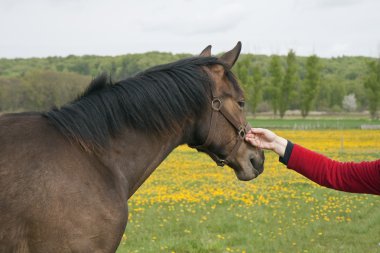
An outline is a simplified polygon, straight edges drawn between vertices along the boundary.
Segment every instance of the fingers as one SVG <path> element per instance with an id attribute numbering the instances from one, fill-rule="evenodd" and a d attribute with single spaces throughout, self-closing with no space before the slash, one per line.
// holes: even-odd
<path id="1" fill-rule="evenodd" d="M 246 136 L 245 140 L 252 145 L 257 147 L 261 149 L 269 149 L 271 146 L 274 139 L 276 135 L 274 133 L 267 129 L 263 128 L 251 128 L 246 135 Z"/>
<path id="2" fill-rule="evenodd" d="M 250 132 L 257 134 L 264 134 L 267 130 L 268 129 L 260 128 L 252 128 L 251 127 Z"/>
<path id="3" fill-rule="evenodd" d="M 268 134 L 269 130 L 262 128 L 251 128 L 249 132 L 248 133 L 250 134 L 262 136 L 266 136 Z"/>
<path id="4" fill-rule="evenodd" d="M 245 139 L 247 142 L 254 146 L 261 148 L 262 144 L 262 141 L 260 137 L 260 134 L 252 133 L 251 131 L 247 133 Z"/>
<path id="5" fill-rule="evenodd" d="M 264 135 L 265 131 L 265 129 L 259 128 L 252 128 L 247 132 L 246 137 L 246 138 L 250 139 L 259 137 L 263 135 Z"/>
<path id="6" fill-rule="evenodd" d="M 251 138 L 255 137 L 256 135 L 250 132 L 249 131 L 246 135 L 246 137 Z"/>
<path id="7" fill-rule="evenodd" d="M 258 138 L 255 136 L 249 136 L 247 135 L 245 139 L 247 142 L 256 147 L 257 147 L 261 148 L 261 142 L 260 138 Z"/>

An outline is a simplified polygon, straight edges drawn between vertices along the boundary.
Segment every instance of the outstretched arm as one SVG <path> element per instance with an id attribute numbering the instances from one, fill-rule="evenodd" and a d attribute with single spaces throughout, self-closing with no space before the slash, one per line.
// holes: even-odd
<path id="1" fill-rule="evenodd" d="M 368 162 L 339 162 L 295 144 L 292 150 L 292 153 L 286 167 L 294 170 L 315 182 L 323 186 L 334 189 L 347 192 L 376 194 L 380 196 L 380 160 Z"/>
<path id="2" fill-rule="evenodd" d="M 355 162 L 341 162 L 335 161 L 327 157 L 292 143 L 266 129 L 260 129 L 254 128 L 246 135 L 246 140 L 253 145 L 264 149 L 268 149 L 277 153 L 280 157 L 280 161 L 286 165 L 290 169 L 294 170 L 315 182 L 323 186 L 334 189 L 348 192 L 361 193 L 380 194 L 380 160 L 369 162 L 353 163 Z"/>

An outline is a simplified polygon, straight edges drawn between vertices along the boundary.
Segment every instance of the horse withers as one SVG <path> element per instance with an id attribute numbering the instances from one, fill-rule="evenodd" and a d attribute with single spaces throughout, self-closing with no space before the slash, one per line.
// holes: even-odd
<path id="1" fill-rule="evenodd" d="M 244 94 L 230 70 L 240 54 L 241 46 L 240 41 L 233 49 L 218 58 L 211 56 L 211 46 L 205 48 L 199 56 L 151 68 L 132 77 L 113 84 L 104 74 L 96 78 L 81 96 L 60 108 L 41 113 L 6 114 L 0 117 L 0 252 L 116 252 L 127 223 L 128 214 L 127 201 L 171 151 L 179 145 L 186 144 L 208 154 L 219 165 L 226 164 L 232 168 L 240 180 L 252 180 L 263 171 L 264 153 L 244 142 L 244 136 L 249 128 L 244 115 Z"/>

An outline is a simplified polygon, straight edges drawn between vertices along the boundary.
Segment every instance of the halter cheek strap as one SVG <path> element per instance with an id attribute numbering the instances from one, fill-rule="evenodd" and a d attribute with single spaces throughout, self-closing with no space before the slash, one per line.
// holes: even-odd
<path id="1" fill-rule="evenodd" d="M 199 151 L 207 153 L 216 163 L 219 166 L 223 166 L 230 163 L 232 159 L 236 156 L 237 151 L 244 140 L 246 134 L 251 128 L 249 124 L 245 120 L 237 119 L 231 114 L 228 111 L 223 105 L 223 99 L 220 97 L 215 97 L 213 92 L 213 98 L 211 102 L 212 111 L 210 127 L 209 126 L 207 138 L 202 145 L 189 146 L 195 148 Z M 213 139 L 215 131 L 217 127 L 217 119 L 220 114 L 237 130 L 237 140 L 234 147 L 225 159 L 221 159 L 219 156 L 212 152 L 208 149 Z"/>

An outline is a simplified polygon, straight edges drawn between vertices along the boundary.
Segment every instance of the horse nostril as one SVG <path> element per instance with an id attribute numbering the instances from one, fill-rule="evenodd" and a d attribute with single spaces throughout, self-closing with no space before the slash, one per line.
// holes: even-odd
<path id="1" fill-rule="evenodd" d="M 261 160 L 260 158 L 260 161 L 257 161 L 257 159 L 250 159 L 250 160 L 252 164 L 255 169 L 260 175 L 264 170 L 264 159 Z"/>

